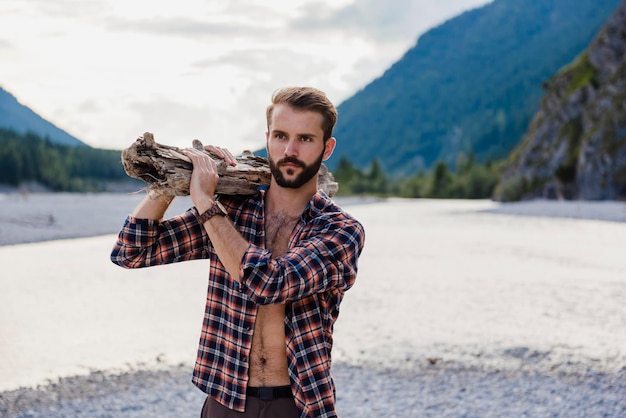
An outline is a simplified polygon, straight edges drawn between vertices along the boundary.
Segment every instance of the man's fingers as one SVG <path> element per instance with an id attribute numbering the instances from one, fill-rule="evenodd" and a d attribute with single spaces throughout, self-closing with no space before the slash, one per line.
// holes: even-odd
<path id="1" fill-rule="evenodd" d="M 223 160 L 228 164 L 234 167 L 237 163 L 236 159 L 228 149 L 219 147 L 213 145 L 205 146 L 205 150 L 215 155 Z"/>
<path id="2" fill-rule="evenodd" d="M 228 149 L 225 149 L 223 150 L 226 155 L 225 161 L 229 164 L 236 167 L 237 163 L 236 159 L 233 155 Z"/>
<path id="3" fill-rule="evenodd" d="M 228 164 L 232 166 L 237 166 L 237 160 L 228 149 L 210 145 L 204 147 L 205 151 L 206 151 L 214 155 L 223 160 Z M 215 163 L 208 155 L 196 149 L 192 148 L 185 148 L 183 154 L 190 158 L 195 165 L 197 161 L 201 158 L 208 164 Z"/>
<path id="4" fill-rule="evenodd" d="M 198 150 L 191 148 L 187 148 L 183 150 L 183 154 L 190 158 L 195 169 L 196 168 L 207 170 L 211 169 L 211 171 L 215 171 L 216 166 L 214 161 L 210 157 L 204 153 Z"/>

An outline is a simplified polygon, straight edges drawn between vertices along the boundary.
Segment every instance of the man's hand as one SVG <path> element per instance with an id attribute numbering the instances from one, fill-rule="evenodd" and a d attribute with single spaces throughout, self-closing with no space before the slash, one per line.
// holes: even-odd
<path id="1" fill-rule="evenodd" d="M 208 145 L 203 148 L 208 152 L 209 152 L 225 161 L 228 164 L 232 166 L 236 166 L 237 164 L 236 158 L 232 154 L 228 149 L 224 148 L 217 147 L 212 145 Z"/>
<path id="2" fill-rule="evenodd" d="M 193 169 L 190 184 L 190 195 L 193 203 L 199 212 L 201 213 L 212 206 L 214 199 L 215 192 L 219 178 L 217 166 L 215 162 L 210 156 L 203 152 L 192 148 L 182 149 L 182 153 L 190 159 L 193 165 Z M 206 146 L 205 150 L 210 152 L 218 157 L 223 159 L 226 163 L 233 166 L 236 165 L 236 159 L 228 150 L 213 146 Z"/>
<path id="3" fill-rule="evenodd" d="M 212 218 L 203 225 L 218 256 L 233 279 L 240 282 L 240 264 L 243 257 L 250 245 L 235 228 L 228 217 L 218 216 Z M 194 149 L 186 149 L 181 152 L 192 160 L 193 168 L 190 183 L 190 192 L 191 198 L 197 210 L 201 214 L 215 204 L 214 199 L 215 192 L 219 178 L 216 161 L 204 152 Z M 212 146 L 208 146 L 204 149 L 221 158 L 230 165 L 236 165 L 236 159 L 227 150 Z"/>

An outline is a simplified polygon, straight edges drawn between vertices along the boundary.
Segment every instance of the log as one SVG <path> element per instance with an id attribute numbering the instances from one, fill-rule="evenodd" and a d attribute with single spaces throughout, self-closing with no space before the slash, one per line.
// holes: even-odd
<path id="1" fill-rule="evenodd" d="M 121 158 L 124 169 L 127 175 L 148 183 L 147 189 L 160 194 L 174 196 L 189 196 L 189 186 L 193 167 L 190 159 L 183 155 L 180 148 L 157 143 L 152 133 L 146 131 L 143 136 L 139 137 L 130 147 L 122 151 Z M 237 163 L 235 167 L 228 165 L 221 159 L 204 149 L 203 144 L 198 140 L 193 140 L 192 147 L 205 152 L 214 159 L 217 164 L 219 179 L 215 193 L 229 195 L 253 195 L 257 193 L 260 187 L 269 186 L 271 175 L 267 159 L 253 154 L 247 150 L 240 156 L 236 157 Z M 331 197 L 339 190 L 332 174 L 323 163 L 318 174 L 318 187 Z"/>

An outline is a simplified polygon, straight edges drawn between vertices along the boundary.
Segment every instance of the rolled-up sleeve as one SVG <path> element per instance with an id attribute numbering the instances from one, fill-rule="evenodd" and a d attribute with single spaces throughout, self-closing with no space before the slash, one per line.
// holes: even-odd
<path id="1" fill-rule="evenodd" d="M 203 258 L 207 258 L 210 244 L 206 233 L 197 221 L 197 212 L 193 208 L 181 215 L 165 221 L 136 218 L 132 216 L 127 217 L 114 245 L 110 257 L 112 262 L 124 268 L 138 268 Z"/>
<path id="2" fill-rule="evenodd" d="M 241 278 L 242 289 L 250 299 L 259 304 L 272 304 L 295 300 L 312 294 L 334 289 L 346 292 L 355 282 L 357 271 L 357 262 L 364 244 L 364 231 L 362 225 L 351 217 L 326 224 L 314 233 L 307 234 L 283 256 L 272 258 L 271 251 L 251 244 L 242 261 Z"/>

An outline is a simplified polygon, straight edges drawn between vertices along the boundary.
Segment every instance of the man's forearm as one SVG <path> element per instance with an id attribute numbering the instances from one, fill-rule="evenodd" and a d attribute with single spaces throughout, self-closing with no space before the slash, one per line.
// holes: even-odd
<path id="1" fill-rule="evenodd" d="M 162 219 L 166 211 L 173 200 L 174 196 L 159 195 L 153 192 L 148 192 L 148 194 L 137 206 L 131 215 L 137 218 L 158 220 Z"/>
<path id="2" fill-rule="evenodd" d="M 239 275 L 242 259 L 249 247 L 248 242 L 244 239 L 228 217 L 215 215 L 209 218 L 203 225 L 214 249 L 223 265 L 234 280 L 240 281 Z M 202 214 L 215 205 L 215 192 L 219 178 L 216 162 L 205 153 L 194 149 L 185 149 L 182 153 L 192 160 L 193 168 L 189 189 L 191 198 L 199 214 Z M 232 165 L 236 165 L 236 161 L 229 152 L 217 148 L 213 150 L 220 153 L 222 157 Z"/>
<path id="3" fill-rule="evenodd" d="M 209 236 L 211 243 L 222 263 L 233 279 L 240 282 L 239 274 L 242 260 L 249 247 L 249 244 L 236 229 L 229 218 L 221 216 L 214 216 L 203 225 Z"/>

